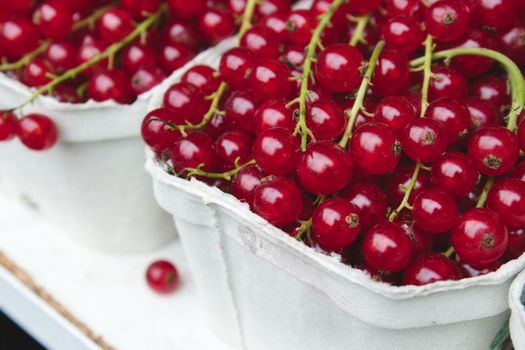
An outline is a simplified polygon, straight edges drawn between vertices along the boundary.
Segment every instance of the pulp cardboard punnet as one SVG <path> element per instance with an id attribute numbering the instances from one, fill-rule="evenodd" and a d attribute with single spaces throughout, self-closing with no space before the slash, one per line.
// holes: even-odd
<path id="1" fill-rule="evenodd" d="M 46 115 L 53 119 L 59 131 L 59 141 L 52 149 L 42 152 L 29 151 L 18 140 L 2 143 L 0 147 L 0 191 L 14 198 L 21 199 L 41 212 L 43 216 L 56 225 L 67 236 L 88 247 L 110 253 L 128 253 L 151 250 L 176 237 L 174 228 L 170 223 L 169 216 L 158 207 L 151 192 L 151 180 L 144 170 L 143 142 L 140 136 L 140 126 L 150 99 L 156 94 L 162 95 L 168 86 L 162 84 L 143 94 L 132 105 L 121 105 L 111 101 L 99 103 L 91 100 L 83 104 L 71 104 L 61 103 L 50 97 L 42 96 L 22 111 L 24 115 L 32 112 Z M 19 82 L 0 74 L 0 110 L 12 109 L 25 101 L 31 96 L 32 91 Z M 197 64 L 211 54 L 205 50 L 186 66 Z M 172 78 L 180 79 L 184 69 L 174 72 Z"/>
<path id="2" fill-rule="evenodd" d="M 148 150 L 146 168 L 153 178 L 155 196 L 159 204 L 172 215 L 192 271 L 213 327 L 220 336 L 238 349 L 259 350 L 326 350 L 377 349 L 428 350 L 432 349 L 485 350 L 498 348 L 496 339 L 504 332 L 509 315 L 508 293 L 512 279 L 525 267 L 525 256 L 506 264 L 496 272 L 466 280 L 441 282 L 421 287 L 412 286 L 396 287 L 372 281 L 365 273 L 342 264 L 336 256 L 323 255 L 303 245 L 249 210 L 248 206 L 229 195 L 196 180 L 187 180 L 168 174 L 164 166 L 157 161 L 153 153 Z M 160 97 L 154 97 L 149 110 L 161 105 Z M 208 57 L 208 64 L 217 66 L 220 57 Z"/>
<path id="3" fill-rule="evenodd" d="M 510 331 L 513 344 L 516 350 L 525 350 L 525 271 L 522 271 L 512 284 L 510 289 L 509 298 L 509 302 L 511 311 L 510 326 Z"/>

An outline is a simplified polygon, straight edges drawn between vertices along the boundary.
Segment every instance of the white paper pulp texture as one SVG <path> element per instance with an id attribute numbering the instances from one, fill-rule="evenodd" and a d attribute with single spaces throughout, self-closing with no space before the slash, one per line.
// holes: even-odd
<path id="1" fill-rule="evenodd" d="M 510 329 L 513 344 L 516 350 L 525 350 L 525 272 L 523 270 L 512 284 L 509 295 L 509 301 L 511 310 Z"/>

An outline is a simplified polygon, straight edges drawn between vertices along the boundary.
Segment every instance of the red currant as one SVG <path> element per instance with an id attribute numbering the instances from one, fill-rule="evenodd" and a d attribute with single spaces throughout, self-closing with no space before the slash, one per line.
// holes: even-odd
<path id="1" fill-rule="evenodd" d="M 227 99 L 225 106 L 225 118 L 233 127 L 250 132 L 254 130 L 254 115 L 260 104 L 259 99 L 249 90 L 237 90 Z"/>
<path id="2" fill-rule="evenodd" d="M 458 216 L 458 211 L 456 203 L 454 199 L 449 193 L 437 188 L 431 188 L 420 193 L 415 199 L 413 206 L 413 215 L 416 225 L 429 233 L 436 234 L 444 233 L 452 228 Z"/>
<path id="3" fill-rule="evenodd" d="M 49 149 L 56 144 L 58 137 L 57 129 L 53 121 L 46 116 L 39 114 L 29 114 L 18 121 L 16 133 L 18 137 L 23 144 L 32 150 L 41 151 Z"/>
<path id="4" fill-rule="evenodd" d="M 407 88 L 410 82 L 410 76 L 409 63 L 406 57 L 401 53 L 391 50 L 385 50 L 380 55 L 375 68 L 372 83 L 373 91 L 378 94 L 384 96 L 398 94 Z"/>
<path id="5" fill-rule="evenodd" d="M 249 86 L 256 96 L 264 101 L 275 99 L 285 98 L 292 92 L 292 85 L 289 79 L 290 75 L 290 71 L 284 64 L 279 61 L 271 59 L 263 59 L 258 62 L 250 73 L 249 82 Z"/>
<path id="6" fill-rule="evenodd" d="M 199 30 L 202 36 L 211 44 L 215 44 L 228 37 L 235 31 L 235 22 L 233 16 L 229 12 L 219 9 L 209 8 L 199 17 Z"/>
<path id="7" fill-rule="evenodd" d="M 56 1 L 50 0 L 42 3 L 35 11 L 33 15 L 33 21 L 43 35 L 49 38 L 56 39 L 61 39 L 70 34 L 73 26 L 73 19 L 72 14 L 69 8 Z"/>
<path id="8" fill-rule="evenodd" d="M 221 135 L 215 142 L 215 147 L 220 158 L 225 164 L 227 170 L 235 168 L 236 164 L 242 165 L 249 161 L 252 151 L 253 140 L 251 136 L 245 132 L 241 131 L 230 131 Z"/>
<path id="9" fill-rule="evenodd" d="M 465 77 L 460 73 L 454 69 L 446 67 L 433 68 L 433 77 L 430 82 L 429 91 L 429 96 L 431 101 L 441 98 L 450 98 L 458 101 L 462 101 L 466 98 L 468 90 L 468 84 Z"/>
<path id="10" fill-rule="evenodd" d="M 427 10 L 425 18 L 425 24 L 428 32 L 440 40 L 446 41 L 456 39 L 462 36 L 468 28 L 469 24 L 469 13 L 464 5 L 460 1 L 454 0 L 440 0 L 436 2 Z"/>
<path id="11" fill-rule="evenodd" d="M 342 197 L 346 198 L 358 209 L 359 213 L 360 225 L 363 230 L 367 230 L 381 221 L 383 221 L 387 214 L 388 204 L 387 198 L 383 190 L 375 184 L 368 182 L 357 182 L 352 184 L 343 191 Z"/>
<path id="12" fill-rule="evenodd" d="M 462 276 L 461 271 L 456 263 L 450 259 L 440 254 L 434 253 L 429 253 L 418 257 L 408 266 L 404 273 L 403 282 L 406 285 L 413 285 L 420 286 L 441 281 L 454 280 L 459 280 Z"/>
<path id="13" fill-rule="evenodd" d="M 221 76 L 228 84 L 232 89 L 239 89 L 247 86 L 248 84 L 247 79 L 251 71 L 255 64 L 256 59 L 252 51 L 245 48 L 234 48 L 224 53 L 221 59 L 219 69 Z"/>
<path id="14" fill-rule="evenodd" d="M 168 0 L 168 5 L 173 14 L 177 17 L 188 19 L 192 19 L 197 17 L 203 13 L 206 9 L 207 5 L 207 0 L 192 0 L 190 3 L 186 0 Z"/>
<path id="15" fill-rule="evenodd" d="M 109 43 L 113 43 L 117 42 L 121 40 L 133 31 L 134 27 L 133 23 L 133 19 L 129 12 L 123 9 L 117 8 L 113 8 L 106 11 L 100 18 L 98 22 L 98 31 L 101 37 L 105 42 Z"/>
<path id="16" fill-rule="evenodd" d="M 193 132 L 186 137 L 178 139 L 171 147 L 171 158 L 175 171 L 181 172 L 189 168 L 197 169 L 198 168 L 204 171 L 211 172 L 217 170 L 217 154 L 211 137 L 204 133 L 200 132 Z"/>
<path id="17" fill-rule="evenodd" d="M 412 160 L 425 163 L 434 161 L 445 151 L 448 143 L 446 132 L 441 123 L 433 119 L 427 118 L 417 118 L 408 124 L 406 128 L 401 133 L 400 137 L 403 150 L 406 155 Z"/>
<path id="18" fill-rule="evenodd" d="M 172 145 L 176 140 L 180 138 L 180 133 L 169 125 L 169 120 L 170 122 L 172 112 L 165 108 L 161 108 L 152 111 L 147 114 L 142 123 L 141 130 L 142 137 L 146 144 L 154 150 L 159 155 Z"/>
<path id="19" fill-rule="evenodd" d="M 98 101 L 114 100 L 116 102 L 126 104 L 131 103 L 135 96 L 132 89 L 130 80 L 128 76 L 124 71 L 116 70 L 104 70 L 106 71 L 101 71 L 95 74 L 89 81 L 87 89 L 89 95 L 93 100 Z"/>
<path id="20" fill-rule="evenodd" d="M 262 182 L 264 175 L 256 166 L 250 166 L 240 170 L 234 177 L 231 184 L 231 193 L 238 199 L 247 203 L 252 207 L 254 196 L 255 190 Z"/>
<path id="21" fill-rule="evenodd" d="M 266 58 L 271 58 L 276 59 L 279 55 L 279 43 L 275 37 L 275 33 L 271 30 L 265 27 L 261 26 L 254 26 L 244 33 L 240 40 L 240 46 L 249 49 L 255 53 L 257 57 Z"/>
<path id="22" fill-rule="evenodd" d="M 470 127 L 470 114 L 467 108 L 463 104 L 448 98 L 444 98 L 433 101 L 428 107 L 424 116 L 438 121 L 442 124 L 444 129 L 447 134 L 449 145 L 454 143 L 467 134 L 467 132 Z"/>
<path id="23" fill-rule="evenodd" d="M 346 118 L 342 109 L 333 101 L 329 99 L 323 98 L 310 104 L 307 111 L 306 119 L 306 123 L 308 127 L 312 132 L 316 140 L 330 140 L 342 135 L 346 125 Z"/>
<path id="24" fill-rule="evenodd" d="M 255 128 L 255 132 L 259 134 L 264 131 L 271 128 L 277 127 L 286 129 L 291 132 L 295 129 L 295 122 L 293 116 L 293 110 L 287 106 L 287 100 L 269 100 L 260 105 L 253 117 Z"/>
<path id="25" fill-rule="evenodd" d="M 503 224 L 509 229 L 518 229 L 525 226 L 525 183 L 518 179 L 502 179 L 495 183 L 493 187 L 490 190 L 487 197 L 487 207 L 491 209 L 498 214 Z"/>
<path id="26" fill-rule="evenodd" d="M 415 52 L 420 47 L 424 37 L 424 35 L 417 20 L 407 16 L 400 16 L 390 19 L 383 27 L 383 36 L 387 47 L 408 54 Z"/>
<path id="27" fill-rule="evenodd" d="M 169 262 L 165 260 L 159 260 L 152 263 L 148 268 L 146 272 L 146 278 L 147 282 L 151 289 L 158 293 L 163 294 L 167 294 L 173 292 L 176 288 L 178 284 L 179 280 L 179 276 L 177 271 L 174 265 Z"/>
<path id="28" fill-rule="evenodd" d="M 265 173 L 273 175 L 285 175 L 289 174 L 295 170 L 297 165 L 298 159 L 299 140 L 288 130 L 280 128 L 272 128 L 260 133 L 256 139 L 253 148 L 253 156 L 259 166 Z"/>
<path id="29" fill-rule="evenodd" d="M 351 46 L 344 44 L 332 44 L 324 49 L 319 55 L 317 60 L 315 74 L 320 85 L 331 92 L 344 93 L 350 92 L 359 86 L 361 81 L 361 77 L 360 68 L 362 64 L 363 58 L 359 50 Z"/>
<path id="30" fill-rule="evenodd" d="M 181 78 L 181 82 L 191 84 L 201 91 L 204 95 L 208 96 L 214 93 L 218 88 L 220 84 L 220 79 L 217 71 L 210 67 L 205 65 L 197 65 L 192 67 L 184 73 L 183 77 Z"/>
<path id="31" fill-rule="evenodd" d="M 14 114 L 7 112 L 0 112 L 0 141 L 7 141 L 12 139 L 16 134 L 17 124 L 17 120 Z"/>
<path id="32" fill-rule="evenodd" d="M 450 152 L 443 155 L 432 164 L 431 177 L 433 184 L 457 198 L 463 197 L 467 195 L 473 190 L 477 183 L 478 179 L 478 175 L 474 161 L 468 156 L 462 153 L 456 152 Z"/>

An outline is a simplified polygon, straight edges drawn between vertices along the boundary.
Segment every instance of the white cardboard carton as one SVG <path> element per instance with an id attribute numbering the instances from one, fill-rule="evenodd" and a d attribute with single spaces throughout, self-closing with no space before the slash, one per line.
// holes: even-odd
<path id="1" fill-rule="evenodd" d="M 511 337 L 516 350 L 525 350 L 525 269 L 518 276 L 512 284 L 509 295 L 509 302 L 511 311 L 510 326 Z"/>

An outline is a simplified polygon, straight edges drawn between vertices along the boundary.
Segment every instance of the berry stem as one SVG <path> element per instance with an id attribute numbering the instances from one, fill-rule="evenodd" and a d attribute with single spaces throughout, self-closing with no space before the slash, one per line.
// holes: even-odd
<path id="1" fill-rule="evenodd" d="M 239 31 L 239 38 L 241 38 L 244 33 L 252 27 L 252 20 L 255 9 L 256 6 L 259 1 L 260 0 L 248 0 L 243 14 L 242 19 L 241 25 Z"/>
<path id="2" fill-rule="evenodd" d="M 308 235 L 311 230 L 312 223 L 312 219 L 307 220 L 309 221 L 301 221 L 300 224 L 301 224 L 298 229 L 295 238 L 297 240 L 302 240 L 303 236 L 306 232 Z"/>
<path id="3" fill-rule="evenodd" d="M 476 206 L 476 208 L 480 208 L 484 207 L 488 194 L 494 183 L 495 179 L 494 177 L 490 177 L 486 182 L 483 188 L 482 192 L 479 197 Z"/>
<path id="4" fill-rule="evenodd" d="M 512 104 L 509 112 L 507 116 L 508 122 L 507 127 L 510 131 L 514 131 L 516 129 L 518 116 L 524 108 L 525 100 L 525 82 L 518 66 L 508 57 L 496 51 L 484 48 L 457 48 L 433 53 L 432 60 L 438 60 L 442 59 L 449 60 L 456 56 L 465 55 L 476 55 L 491 58 L 500 63 L 507 72 L 510 84 L 512 97 Z M 414 60 L 410 63 L 412 67 L 417 67 L 424 63 L 426 57 L 421 57 Z"/>
<path id="5" fill-rule="evenodd" d="M 0 65 L 0 71 L 4 71 L 17 70 L 24 67 L 28 64 L 35 58 L 45 52 L 52 42 L 49 40 L 44 40 L 40 45 L 40 46 L 33 51 L 27 54 L 17 61 L 12 63 L 5 63 Z"/>
<path id="6" fill-rule="evenodd" d="M 308 136 L 314 137 L 306 124 L 306 100 L 309 94 L 309 83 L 312 72 L 312 64 L 316 57 L 316 51 L 321 40 L 321 36 L 324 30 L 330 23 L 332 17 L 337 10 L 346 0 L 335 0 L 327 11 L 321 16 L 318 24 L 313 33 L 307 48 L 306 58 L 305 59 L 301 76 L 300 96 L 292 102 L 299 103 L 299 118 L 294 133 L 295 135 L 300 134 L 301 136 L 301 149 L 305 152 L 308 139 Z"/>
<path id="7" fill-rule="evenodd" d="M 221 173 L 217 173 L 209 172 L 204 171 L 199 168 L 188 168 L 184 170 L 188 172 L 186 177 L 199 176 L 205 177 L 213 179 L 224 179 L 231 182 L 232 177 L 236 175 L 240 171 L 244 168 L 251 165 L 256 164 L 255 160 L 253 160 L 241 165 L 236 165 L 236 167 L 229 171 Z"/>
<path id="8" fill-rule="evenodd" d="M 101 7 L 97 9 L 91 14 L 89 16 L 82 19 L 74 23 L 72 30 L 72 31 L 76 31 L 85 27 L 89 27 L 91 29 L 93 28 L 97 20 L 108 10 L 114 7 L 116 5 L 114 4 L 110 4 Z"/>
<path id="9" fill-rule="evenodd" d="M 421 168 L 421 165 L 418 161 L 415 168 L 411 179 L 409 184 L 406 189 L 406 191 L 402 200 L 401 204 L 393 211 L 391 213 L 388 218 L 391 222 L 395 220 L 398 215 L 403 209 L 407 208 L 411 209 L 411 206 L 408 201 L 409 201 L 410 196 L 414 188 Z"/>
<path id="10" fill-rule="evenodd" d="M 455 251 L 454 247 L 451 246 L 447 251 L 443 253 L 444 256 L 448 258 L 452 258 L 451 257 L 455 252 Z"/>
<path id="11" fill-rule="evenodd" d="M 227 84 L 225 82 L 221 82 L 218 89 L 210 96 L 212 100 L 211 104 L 207 112 L 200 123 L 195 125 L 191 124 L 183 125 L 173 125 L 173 127 L 179 130 L 181 134 L 185 137 L 187 136 L 187 130 L 203 129 L 208 123 L 216 113 L 218 109 L 219 104 L 222 97 L 227 88 Z"/>
<path id="12" fill-rule="evenodd" d="M 350 17 L 350 20 L 356 23 L 356 27 L 354 32 L 348 44 L 355 47 L 357 44 L 361 43 L 365 43 L 366 45 L 366 41 L 363 37 L 363 34 L 366 27 L 370 19 L 370 15 L 363 15 L 365 16 L 355 17 Z"/>
<path id="13" fill-rule="evenodd" d="M 56 77 L 49 83 L 37 89 L 28 100 L 21 104 L 17 109 L 22 109 L 26 106 L 31 103 L 39 96 L 44 93 L 52 91 L 57 85 L 74 77 L 99 62 L 105 59 L 113 56 L 123 48 L 134 40 L 148 29 L 161 18 L 162 14 L 166 11 L 166 7 L 162 6 L 156 13 L 147 18 L 142 22 L 129 34 L 122 40 L 111 45 L 103 52 L 95 56 L 89 60 L 65 72 L 61 75 Z"/>
<path id="14" fill-rule="evenodd" d="M 347 144 L 351 137 L 353 132 L 353 128 L 358 115 L 363 106 L 363 102 L 370 84 L 370 81 L 376 66 L 376 64 L 385 44 L 384 41 L 379 41 L 376 45 L 370 58 L 367 69 L 364 76 L 358 91 L 355 99 L 354 104 L 351 110 L 347 115 L 349 119 L 347 126 L 342 138 L 339 143 L 342 148 L 346 148 Z"/>
<path id="15" fill-rule="evenodd" d="M 427 35 L 427 37 L 424 43 L 425 48 L 425 52 L 423 68 L 424 78 L 422 87 L 421 92 L 421 112 L 420 117 L 423 117 L 425 113 L 428 106 L 428 100 L 430 81 L 432 77 L 431 65 L 432 63 L 433 39 L 431 35 Z"/>

